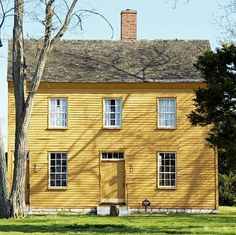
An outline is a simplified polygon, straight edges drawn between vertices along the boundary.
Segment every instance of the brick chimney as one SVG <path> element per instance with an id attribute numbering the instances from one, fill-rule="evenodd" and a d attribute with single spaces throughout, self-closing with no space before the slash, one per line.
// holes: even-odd
<path id="1" fill-rule="evenodd" d="M 121 40 L 126 41 L 132 40 L 136 40 L 137 38 L 137 11 L 129 9 L 127 9 L 122 11 L 121 12 Z"/>

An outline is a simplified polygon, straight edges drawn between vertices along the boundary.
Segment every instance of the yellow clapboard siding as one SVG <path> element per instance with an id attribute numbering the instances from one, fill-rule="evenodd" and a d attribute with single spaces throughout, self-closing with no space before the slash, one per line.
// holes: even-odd
<path id="1" fill-rule="evenodd" d="M 45 84 L 41 84 L 39 92 L 36 97 L 35 104 L 30 123 L 29 140 L 30 162 L 30 205 L 34 208 L 88 208 L 97 206 L 101 202 L 100 167 L 100 151 L 125 151 L 125 181 L 128 185 L 128 191 L 125 187 L 125 197 L 129 196 L 129 206 L 140 208 L 143 199 L 148 198 L 152 203 L 152 207 L 169 208 L 217 208 L 216 161 L 214 151 L 210 148 L 205 140 L 207 136 L 208 129 L 200 127 L 192 127 L 186 116 L 193 108 L 194 89 L 203 84 L 184 84 L 162 85 L 152 84 L 144 85 L 145 89 L 141 89 L 141 85 L 132 84 L 124 85 L 115 84 L 115 86 L 106 84 L 97 86 L 85 84 L 81 86 L 68 84 L 50 84 L 51 90 Z M 48 155 L 50 151 L 68 151 L 68 189 L 58 190 L 48 188 Z M 157 151 L 173 151 L 177 153 L 177 189 L 161 189 L 157 187 Z M 49 97 L 68 97 L 68 128 L 64 130 L 48 129 L 48 102 Z M 175 130 L 157 129 L 157 97 L 175 97 L 177 101 L 177 126 Z M 103 97 L 120 97 L 123 101 L 123 109 L 122 128 L 118 130 L 103 129 Z M 14 148 L 14 113 L 14 97 L 12 91 L 12 84 L 9 82 L 9 154 Z M 13 163 L 9 162 L 9 168 L 11 172 Z M 133 171 L 129 170 L 132 163 Z M 33 169 L 37 166 L 37 172 Z"/>

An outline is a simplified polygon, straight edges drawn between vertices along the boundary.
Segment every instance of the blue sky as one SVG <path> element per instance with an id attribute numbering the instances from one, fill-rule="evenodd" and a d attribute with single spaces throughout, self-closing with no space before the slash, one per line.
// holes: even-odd
<path id="1" fill-rule="evenodd" d="M 138 39 L 209 39 L 213 49 L 218 46 L 220 41 L 224 38 L 219 26 L 213 23 L 215 17 L 225 13 L 220 9 L 219 2 L 223 5 L 227 4 L 230 0 L 190 0 L 187 4 L 185 0 L 178 0 L 177 8 L 173 8 L 173 4 L 174 0 L 101 0 L 89 0 L 85 1 L 79 1 L 80 7 L 84 9 L 93 9 L 105 16 L 112 25 L 114 29 L 114 35 L 113 40 L 120 40 L 120 11 L 128 8 L 137 10 L 138 14 Z M 5 143 L 7 136 L 7 84 L 6 80 L 7 60 L 7 39 L 11 37 L 12 30 L 10 26 L 11 22 L 8 22 L 6 27 L 2 30 L 2 36 L 4 47 L 0 48 L 0 123 L 2 126 Z M 111 39 L 111 31 L 108 25 L 100 17 L 93 15 L 88 15 L 84 18 L 83 27 L 83 31 L 75 30 L 71 29 L 66 35 L 66 39 Z M 39 37 L 42 33 L 39 28 L 34 25 L 31 21 L 27 21 L 25 28 L 25 35 L 27 35 Z"/>

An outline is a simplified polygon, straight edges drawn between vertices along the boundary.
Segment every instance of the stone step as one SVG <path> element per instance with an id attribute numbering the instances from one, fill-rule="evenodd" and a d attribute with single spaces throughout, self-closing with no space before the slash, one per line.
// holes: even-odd
<path id="1" fill-rule="evenodd" d="M 129 208 L 127 206 L 121 205 L 101 205 L 97 207 L 97 215 L 116 215 L 123 216 L 131 214 L 129 212 Z M 116 213 L 117 211 L 117 215 Z"/>

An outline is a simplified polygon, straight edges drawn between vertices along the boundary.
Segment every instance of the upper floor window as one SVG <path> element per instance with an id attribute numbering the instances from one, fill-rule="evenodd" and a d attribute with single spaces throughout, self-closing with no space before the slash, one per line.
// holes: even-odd
<path id="1" fill-rule="evenodd" d="M 158 101 L 158 127 L 165 128 L 176 128 L 176 99 L 174 98 L 159 98 Z"/>
<path id="2" fill-rule="evenodd" d="M 106 98 L 104 101 L 104 127 L 109 128 L 121 128 L 121 127 L 122 119 L 121 121 L 122 115 L 122 100 L 117 98 Z"/>
<path id="3" fill-rule="evenodd" d="M 176 153 L 174 152 L 162 152 L 158 153 L 158 186 L 159 188 L 163 187 L 170 188 L 175 188 L 176 186 Z"/>
<path id="4" fill-rule="evenodd" d="M 49 113 L 50 111 L 49 118 L 49 127 L 60 127 L 64 128 L 67 127 L 68 121 L 67 122 L 68 116 L 68 102 L 66 98 L 50 98 L 50 102 Z"/>
<path id="5" fill-rule="evenodd" d="M 67 153 L 63 152 L 51 152 L 49 155 L 49 187 L 53 188 L 54 187 L 67 187 L 68 181 L 68 169 Z"/>

